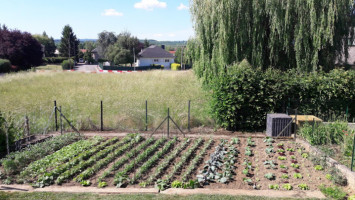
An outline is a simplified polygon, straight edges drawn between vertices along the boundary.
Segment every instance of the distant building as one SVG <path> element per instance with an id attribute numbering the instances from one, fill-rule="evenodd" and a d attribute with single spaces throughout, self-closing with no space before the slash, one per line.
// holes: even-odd
<path id="1" fill-rule="evenodd" d="M 166 69 L 170 69 L 170 65 L 175 62 L 174 61 L 175 56 L 169 52 L 164 49 L 164 45 L 162 45 L 162 47 L 154 45 L 152 45 L 147 48 L 142 50 L 138 55 L 136 66 L 144 66 L 159 65 L 163 65 Z"/>
<path id="2" fill-rule="evenodd" d="M 96 48 L 91 51 L 92 55 L 92 58 L 97 62 L 100 58 L 100 57 Z"/>

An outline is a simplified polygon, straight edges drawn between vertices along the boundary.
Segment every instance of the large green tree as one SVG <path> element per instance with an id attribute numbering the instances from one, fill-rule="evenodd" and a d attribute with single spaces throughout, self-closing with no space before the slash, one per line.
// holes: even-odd
<path id="1" fill-rule="evenodd" d="M 125 64 L 129 63 L 131 64 L 135 62 L 134 59 L 138 54 L 144 46 L 144 44 L 139 41 L 137 37 L 131 35 L 131 33 L 124 31 L 117 36 L 117 40 L 116 43 L 110 46 L 106 54 L 106 58 L 116 64 Z"/>
<path id="2" fill-rule="evenodd" d="M 115 44 L 116 40 L 117 42 L 117 37 L 116 37 L 114 32 L 110 32 L 104 31 L 98 34 L 97 47 L 97 49 L 96 47 L 98 53 L 101 58 L 107 58 L 106 52 L 107 52 L 109 46 Z"/>
<path id="3" fill-rule="evenodd" d="M 77 56 L 79 51 L 79 45 L 80 41 L 77 38 L 72 29 L 69 25 L 67 25 L 63 28 L 61 40 L 59 48 L 60 54 L 64 57 L 70 57 Z"/>
<path id="4" fill-rule="evenodd" d="M 45 47 L 44 50 L 45 55 L 46 57 L 50 57 L 54 56 L 54 55 L 56 48 L 56 46 L 53 37 L 49 37 L 44 31 L 42 35 L 33 35 L 34 38 Z"/>
<path id="5" fill-rule="evenodd" d="M 343 54 L 347 57 L 348 44 L 346 38 L 353 38 L 354 32 L 354 0 L 348 0 L 224 0 L 190 0 L 191 11 L 197 38 L 193 46 L 199 49 L 199 53 L 193 52 L 195 56 L 191 56 L 200 77 L 204 77 L 207 82 L 220 73 L 224 67 L 246 59 L 254 66 L 265 68 L 272 67 L 284 70 L 297 67 L 301 71 L 310 71 L 315 70 L 320 66 L 327 70 L 332 69 L 336 58 Z"/>

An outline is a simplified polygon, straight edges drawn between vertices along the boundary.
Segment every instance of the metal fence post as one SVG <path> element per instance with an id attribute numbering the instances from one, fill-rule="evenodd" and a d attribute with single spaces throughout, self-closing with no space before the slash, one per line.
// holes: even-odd
<path id="1" fill-rule="evenodd" d="M 170 111 L 168 107 L 168 111 L 167 124 L 167 136 L 169 139 L 169 127 L 170 115 Z"/>
<path id="2" fill-rule="evenodd" d="M 145 103 L 146 113 L 146 114 L 145 118 L 146 116 L 145 121 L 145 126 L 146 124 L 145 131 L 149 130 L 148 129 L 148 113 L 147 115 L 148 112 L 147 107 L 148 103 L 147 105 L 147 99 Z"/>
<path id="3" fill-rule="evenodd" d="M 191 100 L 189 100 L 188 103 L 188 130 L 190 133 L 190 108 Z"/>
<path id="4" fill-rule="evenodd" d="M 103 102 L 101 99 L 101 131 L 103 131 Z"/>
<path id="5" fill-rule="evenodd" d="M 60 119 L 60 132 L 62 136 L 63 133 L 63 127 L 62 114 L 62 109 L 60 105 L 59 110 L 60 114 L 61 112 Z"/>
<path id="6" fill-rule="evenodd" d="M 55 114 L 55 130 L 58 131 L 58 127 L 57 116 L 57 105 L 56 100 L 54 100 Z"/>
<path id="7" fill-rule="evenodd" d="M 355 134 L 354 136 L 353 145 L 352 158 L 351 167 L 351 171 L 355 171 L 353 170 L 354 166 L 355 152 Z"/>
<path id="8" fill-rule="evenodd" d="M 29 119 L 27 115 L 25 117 L 25 128 L 26 132 L 27 142 L 29 139 L 28 138 L 30 134 L 29 121 Z"/>

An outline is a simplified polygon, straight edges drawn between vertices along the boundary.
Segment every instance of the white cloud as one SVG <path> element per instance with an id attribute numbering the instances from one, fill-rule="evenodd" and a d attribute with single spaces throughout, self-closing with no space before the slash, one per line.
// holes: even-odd
<path id="1" fill-rule="evenodd" d="M 161 2 L 157 0 L 140 0 L 142 1 L 134 4 L 134 8 L 147 10 L 149 11 L 153 11 L 155 7 L 156 8 L 165 8 L 167 7 L 167 3 L 165 2 Z"/>
<path id="2" fill-rule="evenodd" d="M 189 9 L 188 6 L 187 6 L 182 3 L 176 8 L 179 10 L 188 10 Z"/>
<path id="3" fill-rule="evenodd" d="M 175 37 L 176 35 L 173 33 L 171 33 L 167 36 L 171 37 Z"/>
<path id="4" fill-rule="evenodd" d="M 107 9 L 104 11 L 105 12 L 101 14 L 104 16 L 123 16 L 123 13 L 118 12 L 114 9 Z"/>

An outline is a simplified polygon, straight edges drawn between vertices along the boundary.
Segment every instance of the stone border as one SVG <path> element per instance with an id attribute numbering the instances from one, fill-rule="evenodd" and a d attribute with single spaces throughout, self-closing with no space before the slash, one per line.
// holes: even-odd
<path id="1" fill-rule="evenodd" d="M 171 188 L 164 191 L 160 191 L 154 188 L 119 188 L 111 187 L 103 188 L 85 187 L 75 186 L 69 187 L 51 186 L 43 188 L 33 188 L 27 185 L 0 185 L 0 191 L 11 192 L 53 192 L 76 193 L 86 193 L 111 194 L 152 194 L 175 195 L 180 195 L 185 196 L 198 194 L 213 195 L 246 196 L 256 196 L 274 198 L 315 198 L 322 199 L 326 197 L 319 191 L 284 191 L 262 190 L 252 190 L 230 189 L 208 189 L 204 188 L 190 189 L 181 189 Z"/>
<path id="2" fill-rule="evenodd" d="M 346 166 L 339 163 L 335 160 L 329 157 L 327 157 L 327 162 L 328 166 L 331 166 L 336 168 L 346 177 L 348 182 L 348 186 L 354 191 L 355 191 L 355 172 L 353 172 L 347 167 Z M 296 138 L 296 143 L 300 143 L 306 150 L 307 151 L 318 156 L 324 155 L 324 153 L 320 150 L 315 147 L 314 147 L 306 141 L 302 139 Z"/>

